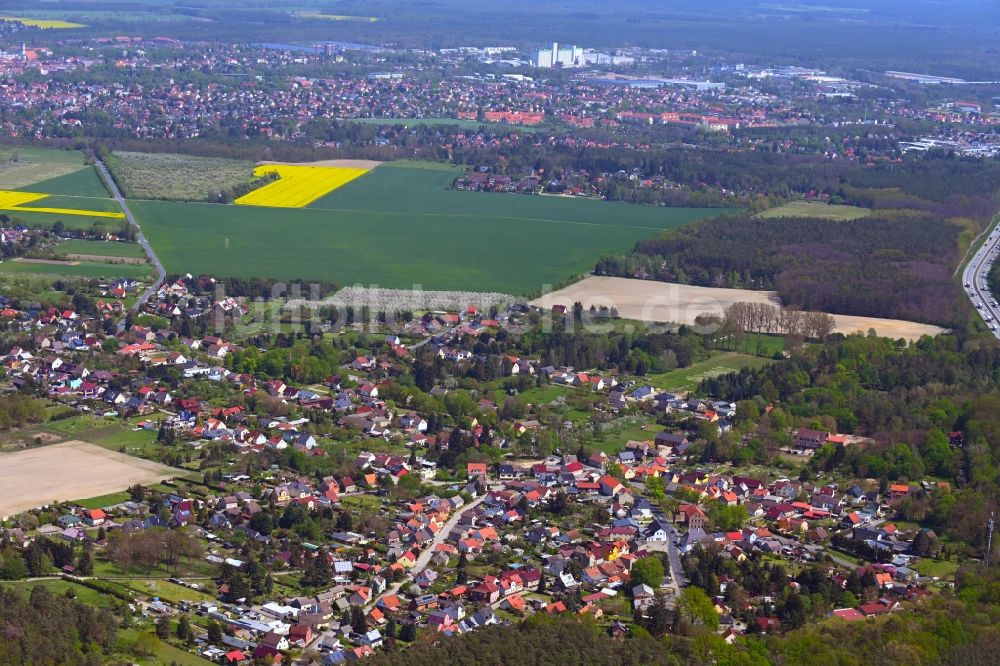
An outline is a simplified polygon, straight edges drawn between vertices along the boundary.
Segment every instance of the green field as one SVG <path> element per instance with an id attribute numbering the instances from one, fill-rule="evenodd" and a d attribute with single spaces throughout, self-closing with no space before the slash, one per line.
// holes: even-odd
<path id="1" fill-rule="evenodd" d="M 133 278 L 143 278 L 153 274 L 154 270 L 149 264 L 113 264 L 98 262 L 77 262 L 62 264 L 47 264 L 7 260 L 0 263 L 0 275 L 24 274 L 41 275 L 58 275 L 113 279 L 122 277 Z"/>
<path id="2" fill-rule="evenodd" d="M 747 367 L 752 368 L 760 368 L 772 363 L 770 359 L 733 352 L 720 352 L 712 355 L 709 359 L 694 363 L 689 367 L 681 368 L 665 373 L 647 376 L 643 382 L 668 391 L 688 391 L 696 389 L 702 380 L 718 376 Z"/>
<path id="3" fill-rule="evenodd" d="M 56 251 L 61 254 L 78 254 L 109 257 L 114 258 L 145 258 L 145 253 L 141 246 L 137 243 L 94 241 L 79 239 L 71 239 L 62 242 L 56 247 Z"/>
<path id="4" fill-rule="evenodd" d="M 842 221 L 854 220 L 868 216 L 871 212 L 867 208 L 845 205 L 833 205 L 800 201 L 793 201 L 774 208 L 763 211 L 757 217 L 766 219 L 788 217 L 798 217 L 821 218 Z"/>
<path id="5" fill-rule="evenodd" d="M 73 502 L 85 509 L 101 509 L 112 506 L 118 505 L 131 499 L 131 495 L 127 492 L 123 491 L 90 498 L 78 500 Z"/>
<path id="6" fill-rule="evenodd" d="M 36 182 L 29 186 L 18 188 L 23 190 L 47 194 L 106 199 L 109 195 L 98 175 L 95 166 L 86 166 L 67 174 Z M 102 210 L 87 204 L 86 208 L 96 210 Z M 52 201 L 50 198 L 42 201 Z"/>
<path id="7" fill-rule="evenodd" d="M 57 221 L 62 221 L 66 230 L 89 230 L 97 223 L 104 224 L 109 230 L 117 229 L 124 220 L 101 217 L 95 217 L 49 213 L 24 212 L 22 209 L 17 211 L 0 211 L 0 213 L 8 215 L 11 219 L 30 227 L 50 228 Z M 78 201 L 90 201 L 97 202 L 100 200 L 90 200 L 78 199 Z M 94 206 L 91 210 L 99 210 L 99 206 Z M 35 203 L 40 206 L 40 201 Z"/>
<path id="8" fill-rule="evenodd" d="M 85 165 L 83 152 L 75 151 L 66 151 L 50 149 L 28 148 L 0 148 L 0 190 L 19 190 L 43 193 L 79 196 L 108 197 L 108 194 L 101 183 L 94 167 Z"/>
<path id="9" fill-rule="evenodd" d="M 57 163 L 73 165 L 84 165 L 84 154 L 77 150 L 65 150 L 45 148 L 23 147 L 5 147 L 0 149 L 0 161 L 10 160 L 16 152 L 20 160 L 27 162 L 38 162 Z"/>
<path id="10" fill-rule="evenodd" d="M 73 195 L 65 195 L 54 192 L 52 196 L 25 204 L 22 208 L 60 208 L 76 210 L 86 210 L 104 212 L 122 212 L 116 200 L 106 197 L 97 197 Z M 100 218 L 106 223 L 113 225 L 119 221 L 114 218 Z M 68 214 L 63 217 L 76 217 Z"/>
<path id="11" fill-rule="evenodd" d="M 30 212 L 29 208 L 59 208 L 105 212 L 121 212 L 120 208 L 115 200 L 108 197 L 106 192 L 98 196 L 84 196 L 55 193 L 49 197 L 28 203 L 16 211 L 2 211 L 15 221 L 34 227 L 49 227 L 60 220 L 66 229 L 75 230 L 88 230 L 98 223 L 103 225 L 109 230 L 113 230 L 126 223 L 124 219 L 46 212 Z M 88 170 L 75 173 L 66 178 L 76 178 L 81 174 L 93 173 L 93 167 Z M 33 191 L 43 184 L 22 189 Z M 97 186 L 103 191 L 103 185 L 96 181 Z"/>
<path id="12" fill-rule="evenodd" d="M 718 214 L 718 209 L 663 208 L 560 198 L 450 191 L 445 189 L 459 172 L 458 168 L 391 163 L 378 168 L 301 210 L 156 201 L 130 201 L 130 206 L 168 272 L 202 272 L 224 277 L 304 278 L 389 287 L 489 291 L 528 294 L 590 271 L 600 254 L 630 249 L 636 242 L 664 230 Z"/>

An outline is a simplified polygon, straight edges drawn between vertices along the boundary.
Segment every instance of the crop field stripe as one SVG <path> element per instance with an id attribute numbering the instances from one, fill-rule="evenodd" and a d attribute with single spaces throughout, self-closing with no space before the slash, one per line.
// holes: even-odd
<path id="1" fill-rule="evenodd" d="M 16 212 L 43 213 L 48 213 L 60 215 L 68 215 L 92 217 L 98 217 L 118 219 L 125 219 L 124 213 L 106 212 L 59 208 L 33 207 L 18 207 L 2 207 L 2 209 Z"/>

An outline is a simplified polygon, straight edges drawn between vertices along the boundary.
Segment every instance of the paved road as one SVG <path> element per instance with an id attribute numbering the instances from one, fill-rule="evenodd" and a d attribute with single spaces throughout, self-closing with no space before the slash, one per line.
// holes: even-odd
<path id="1" fill-rule="evenodd" d="M 989 291 L 987 284 L 987 277 L 1000 249 L 1000 230 L 994 229 L 964 269 L 962 276 L 963 286 L 973 303 L 996 337 L 1000 338 L 1000 306 L 994 305 L 994 297 Z"/>
<path id="2" fill-rule="evenodd" d="M 111 176 L 102 160 L 96 159 L 96 165 L 101 176 L 107 187 L 120 206 L 130 224 L 136 229 L 138 241 L 156 268 L 159 275 L 156 282 L 152 285 L 140 296 L 132 307 L 133 311 L 138 311 L 159 288 L 166 277 L 165 269 L 144 236 L 139 225 L 136 221 L 129 208 L 126 201 L 116 183 Z"/>
<path id="3" fill-rule="evenodd" d="M 384 597 L 396 594 L 404 584 L 412 583 L 421 572 L 428 566 L 437 546 L 445 541 L 460 519 L 462 514 L 482 503 L 486 497 L 485 493 L 472 502 L 456 509 L 454 513 L 438 532 L 432 541 L 419 555 L 414 567 L 398 582 L 388 587 L 386 591 L 365 608 L 366 612 L 370 611 L 378 600 Z"/>

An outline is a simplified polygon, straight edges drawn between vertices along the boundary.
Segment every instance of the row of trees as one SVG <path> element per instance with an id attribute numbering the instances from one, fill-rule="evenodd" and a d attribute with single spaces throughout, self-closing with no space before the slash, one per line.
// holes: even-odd
<path id="1" fill-rule="evenodd" d="M 824 339 L 834 331 L 835 321 L 831 315 L 819 312 L 805 312 L 796 309 L 758 302 L 737 302 L 727 307 L 724 312 L 726 322 L 738 333 L 750 332 L 755 333 L 777 334 L 819 339 Z"/>

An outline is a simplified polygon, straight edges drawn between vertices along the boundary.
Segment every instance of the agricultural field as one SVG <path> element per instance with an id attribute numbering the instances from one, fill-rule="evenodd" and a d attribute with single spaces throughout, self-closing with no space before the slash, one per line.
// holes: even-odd
<path id="1" fill-rule="evenodd" d="M 0 162 L 0 185 L 5 188 L 14 189 L 26 188 L 40 182 L 66 176 L 85 169 L 84 165 L 20 161 L 5 160 Z"/>
<path id="2" fill-rule="evenodd" d="M 271 174 L 277 174 L 278 179 L 235 200 L 236 205 L 286 208 L 302 208 L 352 181 L 366 174 L 369 170 L 365 168 L 348 167 L 268 164 L 256 167 L 253 172 L 255 177 L 262 177 Z"/>
<path id="3" fill-rule="evenodd" d="M 136 264 L 81 261 L 60 261 L 21 259 L 14 259 L 0 262 L 0 275 L 53 275 L 108 279 L 121 278 L 129 278 L 140 279 L 147 278 L 155 272 L 149 264 Z"/>
<path id="4" fill-rule="evenodd" d="M 0 148 L 0 162 L 5 161 L 39 162 L 65 164 L 79 166 L 84 165 L 84 154 L 78 150 L 64 150 L 51 148 L 19 147 L 6 147 Z"/>
<path id="5" fill-rule="evenodd" d="M 717 215 L 718 209 L 660 208 L 586 200 L 452 191 L 446 189 L 461 169 L 438 164 L 386 163 L 303 208 L 273 208 L 136 200 L 129 205 L 168 272 L 205 272 L 224 277 L 304 278 L 391 288 L 478 291 L 529 294 L 590 271 L 600 253 L 628 250 L 635 242 L 667 229 Z"/>
<path id="6" fill-rule="evenodd" d="M 155 199 L 177 201 L 204 201 L 215 200 L 222 191 L 250 183 L 253 179 L 251 161 L 201 157 L 164 153 L 142 153 L 121 151 L 114 153 L 107 162 L 125 196 L 130 199 Z"/>
<path id="7" fill-rule="evenodd" d="M 180 470 L 112 451 L 81 441 L 70 441 L 12 453 L 0 454 L 0 487 L 5 488 L 0 503 L 0 516 L 5 516 L 56 500 L 69 500 L 122 490 L 136 483 L 152 483 L 177 476 Z"/>
<path id="8" fill-rule="evenodd" d="M 111 200 L 96 200 L 98 209 L 80 208 L 76 206 L 89 206 L 91 200 L 81 197 L 51 197 L 47 194 L 31 192 L 0 190 L 0 210 L 18 213 L 47 213 L 56 215 L 77 216 L 96 218 L 124 219 L 124 213 L 117 209 L 117 205 Z M 67 207 L 57 207 L 65 200 Z M 44 205 L 35 205 L 42 201 Z"/>
<path id="9" fill-rule="evenodd" d="M 92 166 L 85 166 L 70 173 L 37 182 L 28 187 L 16 188 L 43 192 L 51 195 L 79 197 L 94 199 L 108 199 L 109 195 L 97 172 L 96 168 Z"/>
<path id="10" fill-rule="evenodd" d="M 26 26 L 44 29 L 63 29 L 82 28 L 86 26 L 82 24 L 66 21 L 53 19 L 45 19 L 5 16 L 0 16 L 0 20 L 19 23 Z"/>
<path id="11" fill-rule="evenodd" d="M 812 203 L 801 201 L 793 201 L 774 208 L 763 211 L 757 217 L 766 219 L 788 217 L 806 217 L 828 219 L 838 221 L 847 221 L 867 217 L 870 213 L 870 209 L 847 205 L 834 205 L 818 203 Z"/>
<path id="12" fill-rule="evenodd" d="M 38 148 L 19 147 L 15 148 L 0 149 L 0 188 L 7 190 L 23 190 L 55 195 L 85 196 L 89 197 L 106 198 L 108 194 L 98 176 L 94 167 L 85 164 L 83 153 L 74 150 L 70 151 Z"/>
<path id="13" fill-rule="evenodd" d="M 77 239 L 71 239 L 61 242 L 56 248 L 56 252 L 74 257 L 78 255 L 88 257 L 106 257 L 110 259 L 146 259 L 145 253 L 139 243 L 96 241 Z"/>

